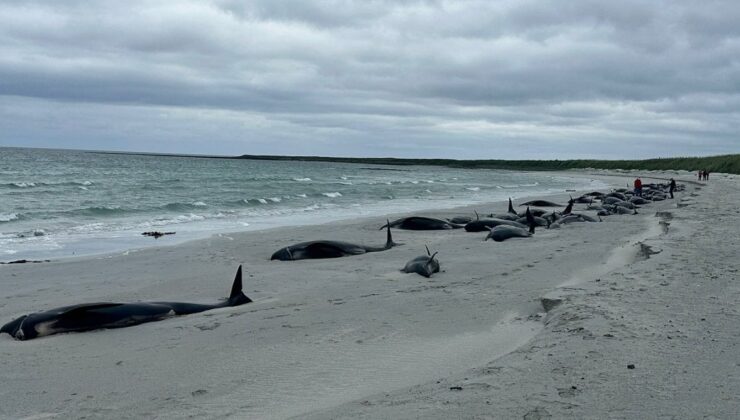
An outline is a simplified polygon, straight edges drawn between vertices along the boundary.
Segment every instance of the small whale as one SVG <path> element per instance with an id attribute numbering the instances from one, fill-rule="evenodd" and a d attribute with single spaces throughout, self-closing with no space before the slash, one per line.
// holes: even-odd
<path id="1" fill-rule="evenodd" d="M 493 227 L 501 225 L 506 225 L 524 228 L 524 225 L 515 221 L 508 220 L 496 218 L 480 219 L 476 211 L 476 220 L 470 222 L 464 227 L 467 232 L 479 232 L 488 230 Z"/>
<path id="2" fill-rule="evenodd" d="M 532 233 L 531 233 L 525 229 L 512 226 L 501 225 L 491 228 L 489 233 L 484 240 L 492 239 L 497 242 L 501 242 L 506 240 L 510 238 L 518 237 L 527 238 L 532 236 Z"/>
<path id="3" fill-rule="evenodd" d="M 428 278 L 432 276 L 432 274 L 440 271 L 440 263 L 435 259 L 437 252 L 431 254 L 427 246 L 425 247 L 427 251 L 427 255 L 418 256 L 409 261 L 401 271 L 407 273 L 416 273 Z"/>
<path id="4" fill-rule="evenodd" d="M 239 306 L 253 301 L 242 292 L 242 266 L 238 267 L 229 298 L 220 303 L 214 304 L 205 304 L 181 302 L 92 303 L 67 306 L 22 316 L 6 324 L 0 329 L 0 333 L 6 333 L 18 340 L 28 340 L 49 335 L 68 332 L 81 332 L 101 329 L 122 328 L 149 322 L 157 321 L 174 316 L 193 314 L 218 308 Z"/>

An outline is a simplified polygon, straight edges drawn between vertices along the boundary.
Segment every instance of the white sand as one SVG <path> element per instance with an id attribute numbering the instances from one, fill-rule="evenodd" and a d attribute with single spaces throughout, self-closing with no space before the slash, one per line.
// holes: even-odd
<path id="1" fill-rule="evenodd" d="M 124 329 L 57 335 L 21 343 L 1 335 L 0 416 L 11 418 L 225 418 L 548 418 L 734 418 L 740 415 L 737 393 L 740 377 L 738 309 L 740 286 L 734 283 L 738 267 L 737 253 L 740 192 L 736 178 L 715 174 L 707 186 L 695 192 L 693 183 L 675 199 L 646 206 L 638 216 L 611 216 L 602 223 L 581 223 L 554 230 L 540 229 L 532 239 L 513 239 L 504 243 L 484 242 L 485 233 L 394 231 L 394 239 L 405 244 L 389 251 L 339 259 L 280 262 L 267 260 L 274 250 L 296 242 L 324 238 L 379 245 L 385 241 L 381 218 L 218 236 L 211 239 L 117 255 L 34 264 L 0 266 L 0 324 L 22 314 L 75 303 L 98 301 L 172 300 L 211 302 L 227 294 L 238 263 L 245 266 L 245 293 L 256 302 Z M 430 279 L 398 271 L 409 259 L 423 253 L 425 244 L 438 252 L 443 271 Z M 634 177 L 599 173 L 598 177 L 621 187 Z M 564 298 L 564 302 L 545 315 L 540 297 Z M 670 229 L 662 231 L 656 211 L 671 212 Z M 505 212 L 503 202 L 478 208 L 479 212 Z M 424 212 L 433 216 L 459 215 L 471 209 Z M 646 259 L 638 241 L 661 252 Z M 552 198 L 565 203 L 566 193 Z"/>

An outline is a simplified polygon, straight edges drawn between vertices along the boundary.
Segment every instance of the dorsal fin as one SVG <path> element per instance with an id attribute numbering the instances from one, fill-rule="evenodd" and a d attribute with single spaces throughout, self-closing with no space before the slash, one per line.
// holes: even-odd
<path id="1" fill-rule="evenodd" d="M 509 198 L 508 201 L 508 213 L 516 214 L 518 213 L 514 210 L 513 205 L 511 198 Z"/>
<path id="2" fill-rule="evenodd" d="M 386 249 L 390 249 L 394 246 L 400 245 L 394 242 L 393 241 L 391 231 L 390 222 L 387 218 L 387 239 L 385 247 Z"/>
<path id="3" fill-rule="evenodd" d="M 242 265 L 240 265 L 235 276 L 230 295 L 223 305 L 226 306 L 236 306 L 241 305 L 252 302 L 252 300 L 242 292 Z"/>
<path id="4" fill-rule="evenodd" d="M 427 251 L 427 255 L 431 255 L 430 251 L 427 245 L 425 245 L 426 251 Z"/>
<path id="5" fill-rule="evenodd" d="M 229 298 L 230 299 L 235 297 L 242 293 L 242 265 L 240 265 L 235 276 L 231 291 Z"/>

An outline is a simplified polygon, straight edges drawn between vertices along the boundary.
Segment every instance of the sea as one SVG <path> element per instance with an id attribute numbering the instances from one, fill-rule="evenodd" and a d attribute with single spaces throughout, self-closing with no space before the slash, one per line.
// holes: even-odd
<path id="1" fill-rule="evenodd" d="M 52 259 L 119 252 L 198 239 L 221 233 L 262 230 L 275 227 L 304 225 L 394 213 L 421 213 L 425 210 L 447 208 L 564 191 L 570 189 L 599 189 L 607 187 L 598 180 L 548 173 L 452 168 L 433 166 L 401 166 L 322 162 L 279 161 L 112 153 L 104 152 L 0 147 L 0 261 Z M 176 232 L 156 240 L 141 234 L 148 231 Z"/>

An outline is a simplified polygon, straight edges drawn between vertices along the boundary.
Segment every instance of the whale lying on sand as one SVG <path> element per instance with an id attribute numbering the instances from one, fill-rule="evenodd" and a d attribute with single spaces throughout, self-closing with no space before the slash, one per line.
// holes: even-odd
<path id="1" fill-rule="evenodd" d="M 22 316 L 6 324 L 0 329 L 0 333 L 6 333 L 19 340 L 28 340 L 49 335 L 68 332 L 79 332 L 109 328 L 122 328 L 149 322 L 157 321 L 173 316 L 193 314 L 218 308 L 239 306 L 253 301 L 242 292 L 242 266 L 237 271 L 229 298 L 217 304 L 206 304 L 179 302 L 89 303 L 63 307 Z"/>
<path id="2" fill-rule="evenodd" d="M 440 264 L 435 258 L 437 252 L 431 254 L 427 246 L 427 255 L 418 256 L 409 261 L 401 271 L 407 273 L 416 273 L 425 277 L 429 278 L 432 274 L 440 271 Z"/>
<path id="3" fill-rule="evenodd" d="M 300 243 L 279 249 L 271 256 L 271 260 L 292 261 L 306 259 L 314 259 L 335 258 L 355 255 L 359 255 L 371 252 L 378 252 L 387 250 L 400 244 L 393 242 L 390 227 L 390 223 L 387 224 L 387 240 L 384 246 L 378 247 L 368 246 L 339 241 L 323 240 L 312 241 Z"/>
<path id="4" fill-rule="evenodd" d="M 408 230 L 442 230 L 463 228 L 462 225 L 453 223 L 449 221 L 433 218 L 418 216 L 412 216 L 395 220 L 395 221 L 381 227 L 380 230 L 389 225 L 391 227 Z"/>

